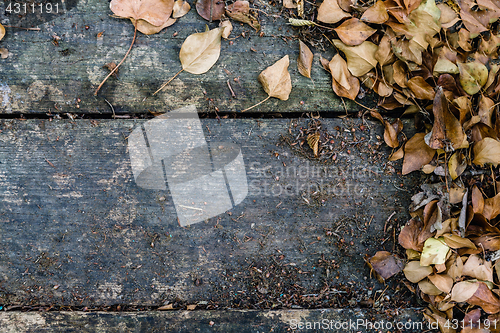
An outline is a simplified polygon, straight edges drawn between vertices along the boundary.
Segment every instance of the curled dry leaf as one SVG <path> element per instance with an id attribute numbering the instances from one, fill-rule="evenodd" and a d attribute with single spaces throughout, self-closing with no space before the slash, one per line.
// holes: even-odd
<path id="1" fill-rule="evenodd" d="M 405 276 L 409 281 L 413 283 L 417 283 L 433 273 L 433 271 L 432 267 L 428 266 L 421 266 L 419 261 L 411 261 L 410 260 L 403 270 Z"/>
<path id="2" fill-rule="evenodd" d="M 308 78 L 311 78 L 311 71 L 313 59 L 313 54 L 306 44 L 299 40 L 299 59 L 298 57 L 297 63 L 298 69 L 300 74 Z"/>
<path id="3" fill-rule="evenodd" d="M 484 206 L 483 213 L 484 217 L 490 220 L 494 219 L 496 217 L 500 214 L 500 193 L 491 198 L 489 198 L 484 201 Z"/>
<path id="4" fill-rule="evenodd" d="M 341 25 L 334 29 L 343 43 L 349 46 L 355 46 L 359 45 L 376 32 L 377 30 L 370 27 L 362 22 L 356 18 L 351 18 L 342 23 Z"/>
<path id="5" fill-rule="evenodd" d="M 198 0 L 196 3 L 196 9 L 199 15 L 206 20 L 210 22 L 220 20 L 222 16 L 225 12 L 225 2 L 222 0 Z"/>
<path id="6" fill-rule="evenodd" d="M 329 23 L 333 24 L 338 22 L 347 17 L 351 17 L 351 15 L 342 10 L 338 4 L 337 0 L 324 0 L 320 6 L 318 10 L 318 14 L 317 18 L 319 22 Z"/>
<path id="7" fill-rule="evenodd" d="M 406 83 L 408 87 L 414 94 L 416 98 L 426 100 L 433 100 L 435 95 L 434 89 L 420 76 L 416 76 L 407 81 Z"/>
<path id="8" fill-rule="evenodd" d="M 189 11 L 191 7 L 187 1 L 183 0 L 176 0 L 173 7 L 172 17 L 175 18 L 179 18 L 187 14 Z"/>
<path id="9" fill-rule="evenodd" d="M 376 67 L 377 63 L 378 63 L 375 57 L 375 53 L 377 52 L 378 46 L 368 41 L 366 41 L 357 46 L 349 46 L 345 45 L 342 41 L 333 39 L 335 40 L 332 41 L 335 46 L 345 54 L 347 60 L 347 64 L 348 68 L 352 75 L 358 77 L 363 75 L 369 72 L 372 68 Z"/>
<path id="10" fill-rule="evenodd" d="M 391 253 L 386 251 L 378 251 L 374 256 L 370 258 L 368 262 L 372 269 L 384 280 L 386 280 L 396 274 L 403 270 L 404 264 L 402 259 Z"/>
<path id="11" fill-rule="evenodd" d="M 370 111 L 371 116 L 381 121 L 385 128 L 384 135 L 384 140 L 388 146 L 392 148 L 396 148 L 399 146 L 398 135 L 402 131 L 403 127 L 402 121 L 398 118 L 392 124 L 385 120 L 383 118 L 378 112 L 374 111 Z"/>
<path id="12" fill-rule="evenodd" d="M 314 157 L 318 157 L 318 153 L 319 143 L 320 133 L 319 132 L 312 134 L 312 133 L 307 136 L 307 142 L 309 146 L 313 151 L 314 155 Z"/>
<path id="13" fill-rule="evenodd" d="M 162 26 L 169 18 L 172 12 L 174 4 L 174 0 L 111 0 L 110 7 L 111 11 L 116 15 L 123 18 L 132 18 L 135 20 L 143 20 L 155 26 Z"/>
<path id="14" fill-rule="evenodd" d="M 462 127 L 458 119 L 450 112 L 447 100 L 442 88 L 443 87 L 438 87 L 433 103 L 434 122 L 432 130 L 429 134 L 427 143 L 430 148 L 437 149 L 444 149 L 447 151 L 459 148 L 463 143 L 466 137 Z M 450 143 L 452 147 L 449 147 Z"/>
<path id="15" fill-rule="evenodd" d="M 474 154 L 474 158 L 473 163 L 477 165 L 483 166 L 485 164 L 491 164 L 496 167 L 500 162 L 500 142 L 490 137 L 487 137 L 482 140 L 476 143 L 473 148 Z"/>
<path id="16" fill-rule="evenodd" d="M 221 21 L 219 26 L 224 28 L 222 35 L 222 38 L 227 39 L 228 39 L 231 32 L 232 32 L 233 28 L 232 24 L 230 20 L 223 20 L 225 21 Z"/>
<path id="17" fill-rule="evenodd" d="M 361 21 L 363 21 L 376 24 L 382 24 L 386 22 L 389 18 L 389 15 L 383 1 L 378 0 L 375 4 L 368 8 L 363 14 L 361 18 Z"/>
<path id="18" fill-rule="evenodd" d="M 473 95 L 479 92 L 486 83 L 488 78 L 488 71 L 485 65 L 481 63 L 476 61 L 477 62 L 462 63 L 458 62 L 457 64 L 459 68 L 460 74 L 460 83 L 465 92 L 470 95 Z"/>
<path id="19" fill-rule="evenodd" d="M 268 97 L 256 104 L 242 111 L 243 112 L 251 109 L 257 106 L 266 101 L 271 97 L 274 97 L 283 100 L 287 100 L 292 88 L 290 75 L 288 71 L 289 61 L 288 55 L 286 55 L 271 66 L 267 68 L 259 74 L 258 79 L 261 84 L 262 84 L 263 88 L 268 95 Z"/>
<path id="20" fill-rule="evenodd" d="M 423 166 L 429 163 L 433 158 L 437 150 L 431 148 L 425 143 L 424 139 L 425 133 L 416 133 L 405 145 L 405 153 L 403 162 L 402 173 L 404 175 L 414 171 L 419 170 Z"/>
<path id="21" fill-rule="evenodd" d="M 360 88 L 360 84 L 358 78 L 352 76 L 347 67 L 346 61 L 337 53 L 328 64 L 328 69 L 332 76 L 332 88 L 337 95 L 341 97 L 345 97 L 354 100 L 358 93 Z"/>
<path id="22" fill-rule="evenodd" d="M 250 14 L 250 9 L 249 2 L 245 0 L 238 0 L 226 8 L 226 12 L 229 17 L 235 20 L 249 25 L 257 31 L 260 30 L 260 24 L 257 18 Z"/>

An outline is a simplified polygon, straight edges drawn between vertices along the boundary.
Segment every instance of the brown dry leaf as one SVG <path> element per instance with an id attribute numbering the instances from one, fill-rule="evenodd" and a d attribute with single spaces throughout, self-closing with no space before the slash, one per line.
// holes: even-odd
<path id="1" fill-rule="evenodd" d="M 283 6 L 286 8 L 292 9 L 297 8 L 297 2 L 293 0 L 283 0 Z"/>
<path id="2" fill-rule="evenodd" d="M 428 279 L 441 291 L 448 294 L 451 290 L 453 286 L 454 282 L 454 281 L 451 277 L 446 274 L 433 274 L 428 276 Z"/>
<path id="3" fill-rule="evenodd" d="M 389 161 L 395 161 L 400 159 L 404 157 L 404 148 L 402 145 L 400 148 L 392 153 L 389 158 Z"/>
<path id="4" fill-rule="evenodd" d="M 233 29 L 233 28 L 232 24 L 230 20 L 223 20 L 225 21 L 221 21 L 219 25 L 220 27 L 224 27 L 224 30 L 222 34 L 222 38 L 227 39 L 228 39 Z"/>
<path id="5" fill-rule="evenodd" d="M 5 27 L 1 24 L 0 25 L 0 40 L 2 40 L 6 33 Z"/>
<path id="6" fill-rule="evenodd" d="M 417 283 L 428 276 L 433 273 L 433 271 L 432 267 L 428 266 L 421 266 L 419 261 L 410 261 L 408 263 L 403 270 L 405 276 L 409 281 L 413 283 Z"/>
<path id="7" fill-rule="evenodd" d="M 9 54 L 9 52 L 7 48 L 0 48 L 0 56 L 3 60 L 4 59 L 8 58 Z"/>
<path id="8" fill-rule="evenodd" d="M 399 145 L 398 134 L 403 130 L 403 124 L 399 118 L 395 120 L 393 124 L 392 124 L 385 120 L 383 118 L 377 111 L 370 111 L 371 116 L 381 121 L 385 128 L 384 135 L 384 140 L 389 147 L 393 148 L 397 148 Z"/>
<path id="9" fill-rule="evenodd" d="M 406 82 L 408 81 L 407 76 L 408 71 L 406 69 L 403 61 L 399 60 L 397 60 L 393 65 L 393 77 L 395 81 L 400 87 L 405 88 L 407 87 Z"/>
<path id="10" fill-rule="evenodd" d="M 258 77 L 259 82 L 262 84 L 263 88 L 268 95 L 265 99 L 258 103 L 246 109 L 242 110 L 242 112 L 249 110 L 257 106 L 266 101 L 270 98 L 273 97 L 277 98 L 281 100 L 287 100 L 292 89 L 290 73 L 288 72 L 289 60 L 288 54 L 283 57 L 274 64 L 261 72 Z"/>
<path id="11" fill-rule="evenodd" d="M 484 200 L 483 196 L 481 192 L 476 185 L 474 185 L 472 191 L 472 197 L 471 199 L 472 203 L 473 211 L 476 215 L 476 213 L 482 214 L 484 207 Z"/>
<path id="12" fill-rule="evenodd" d="M 429 226 L 425 226 L 418 218 L 411 218 L 407 223 L 401 231 L 398 237 L 398 241 L 401 246 L 408 250 L 408 249 L 413 250 L 418 252 L 422 252 L 424 243 L 426 239 L 432 236 Z"/>
<path id="13" fill-rule="evenodd" d="M 423 293 L 428 295 L 435 296 L 442 294 L 443 292 L 440 290 L 432 283 L 427 279 L 425 279 L 418 282 L 418 285 L 420 289 Z"/>
<path id="14" fill-rule="evenodd" d="M 427 146 L 424 140 L 425 133 L 416 133 L 405 145 L 405 153 L 404 157 L 402 170 L 402 174 L 405 175 L 413 171 L 419 170 L 422 166 L 428 164 L 433 158 L 436 152 L 437 151 Z"/>
<path id="15" fill-rule="evenodd" d="M 202 74 L 208 71 L 217 61 L 220 55 L 221 39 L 224 28 L 217 28 L 201 33 L 196 33 L 188 36 L 182 45 L 179 55 L 183 70 L 193 74 Z"/>
<path id="16" fill-rule="evenodd" d="M 426 100 L 433 100 L 435 95 L 434 89 L 420 76 L 416 76 L 407 81 L 406 83 L 409 89 L 414 93 L 416 98 Z"/>
<path id="17" fill-rule="evenodd" d="M 368 8 L 363 14 L 361 18 L 361 21 L 363 21 L 376 24 L 382 24 L 386 22 L 389 18 L 389 16 L 386 8 L 383 1 L 378 0 L 375 4 Z"/>
<path id="18" fill-rule="evenodd" d="M 483 96 L 481 96 L 478 105 L 478 114 L 481 120 L 481 122 L 492 128 L 494 127 L 493 121 L 493 117 L 495 108 L 495 102 L 491 99 L 487 97 Z"/>
<path id="19" fill-rule="evenodd" d="M 316 133 L 307 135 L 307 142 L 309 146 L 313 151 L 314 155 L 314 157 L 318 157 L 318 153 L 319 143 L 320 133 L 318 132 Z"/>
<path id="20" fill-rule="evenodd" d="M 470 0 L 466 1 L 462 0 L 460 6 L 461 10 L 460 11 L 460 16 L 464 25 L 471 34 L 470 38 L 474 38 L 484 31 L 488 31 L 487 27 L 489 19 L 484 20 L 481 16 L 482 13 L 477 13 L 472 9 L 475 4 Z"/>
<path id="21" fill-rule="evenodd" d="M 457 256 L 456 258 L 447 269 L 447 273 L 454 281 L 458 281 L 462 276 L 463 266 L 463 262 L 460 256 Z"/>
<path id="22" fill-rule="evenodd" d="M 444 28 L 449 28 L 456 24 L 460 19 L 458 17 L 457 13 L 445 3 L 439 3 L 441 4 L 437 4 L 437 6 L 440 10 L 441 14 L 440 19 L 441 26 Z"/>
<path id="23" fill-rule="evenodd" d="M 484 217 L 491 221 L 493 219 L 499 215 L 500 213 L 500 193 L 493 197 L 494 198 L 489 198 L 484 201 L 484 208 L 482 214 L 483 212 Z"/>
<path id="24" fill-rule="evenodd" d="M 337 53 L 328 64 L 328 69 L 332 76 L 332 88 L 337 95 L 341 97 L 345 97 L 354 100 L 358 93 L 360 88 L 360 84 L 358 78 L 352 76 L 348 69 L 346 61 Z"/>
<path id="25" fill-rule="evenodd" d="M 474 254 L 469 256 L 469 257 L 463 266 L 462 275 L 467 276 L 480 280 L 493 282 L 493 270 L 492 265 L 490 261 L 485 261 L 477 255 Z"/>
<path id="26" fill-rule="evenodd" d="M 189 304 L 191 305 L 187 305 L 187 310 L 195 310 L 197 306 L 197 304 Z"/>
<path id="27" fill-rule="evenodd" d="M 381 277 L 385 280 L 398 273 L 403 269 L 404 265 L 403 260 L 387 251 L 378 251 L 374 256 L 369 259 L 369 263 L 372 269 Z"/>
<path id="28" fill-rule="evenodd" d="M 338 22 L 345 18 L 351 17 L 351 15 L 342 10 L 338 4 L 337 0 L 324 0 L 318 9 L 318 13 L 317 20 L 324 23 L 329 23 L 333 24 Z"/>
<path id="29" fill-rule="evenodd" d="M 174 0 L 111 0 L 110 7 L 111 11 L 116 15 L 123 18 L 132 18 L 135 20 L 143 20 L 155 26 L 162 26 L 169 18 L 172 12 L 174 4 Z"/>
<path id="30" fill-rule="evenodd" d="M 187 1 L 183 0 L 176 0 L 173 7 L 172 17 L 175 18 L 179 18 L 183 16 L 188 13 L 191 8 L 191 7 Z"/>
<path id="31" fill-rule="evenodd" d="M 351 18 L 342 23 L 341 25 L 334 29 L 343 43 L 349 46 L 355 46 L 359 45 L 376 32 L 377 30 L 370 27 L 362 22 L 356 18 Z"/>
<path id="32" fill-rule="evenodd" d="M 171 302 L 170 304 L 164 305 L 157 308 L 157 310 L 162 311 L 170 310 L 174 310 L 173 305 Z"/>
<path id="33" fill-rule="evenodd" d="M 385 35 L 384 35 L 380 41 L 378 47 L 378 48 L 375 54 L 375 58 L 381 66 L 384 66 L 389 64 L 393 62 L 395 58 L 394 54 L 392 51 L 392 47 L 391 45 L 389 36 Z"/>
<path id="34" fill-rule="evenodd" d="M 481 63 L 476 61 L 476 62 L 463 63 L 457 62 L 460 72 L 460 83 L 465 92 L 470 95 L 473 95 L 479 92 L 486 83 L 488 78 L 488 71 L 485 65 Z"/>
<path id="35" fill-rule="evenodd" d="M 226 8 L 226 12 L 229 17 L 235 20 L 249 25 L 257 31 L 260 30 L 260 24 L 257 18 L 250 13 L 250 9 L 249 2 L 245 0 L 238 0 Z"/>
<path id="36" fill-rule="evenodd" d="M 465 302 L 473 296 L 479 288 L 479 282 L 471 281 L 463 281 L 455 284 L 452 289 L 451 294 L 451 301 L 456 301 L 454 302 L 460 303 Z"/>
<path id="37" fill-rule="evenodd" d="M 136 21 L 135 19 L 131 18 L 130 17 L 131 22 L 135 25 L 137 21 L 137 30 L 146 35 L 156 34 L 165 28 L 169 26 L 170 26 L 176 22 L 176 19 L 172 18 L 169 18 L 163 25 L 159 26 L 155 26 L 141 19 Z"/>
<path id="38" fill-rule="evenodd" d="M 345 45 L 342 41 L 334 39 L 332 42 L 336 47 L 344 53 L 347 59 L 347 64 L 348 68 L 352 75 L 358 77 L 363 75 L 369 72 L 372 68 L 376 67 L 378 62 L 375 58 L 375 54 L 378 48 L 378 46 L 368 41 L 366 41 L 361 44 L 357 46 L 349 46 Z"/>
<path id="39" fill-rule="evenodd" d="M 465 170 L 467 166 L 466 158 L 465 157 L 463 153 L 459 152 L 455 152 L 450 158 L 448 162 L 448 169 L 449 173 L 453 180 L 454 180 L 460 176 Z"/>
<path id="40" fill-rule="evenodd" d="M 484 282 L 478 282 L 479 285 L 473 296 L 468 299 L 467 302 L 468 304 L 480 306 L 486 313 L 490 314 L 494 314 L 500 312 L 500 302 L 498 299 L 488 287 Z"/>
<path id="41" fill-rule="evenodd" d="M 311 78 L 311 71 L 313 59 L 313 54 L 306 44 L 299 40 L 299 57 L 297 61 L 297 66 L 300 74 L 308 78 Z"/>
<path id="42" fill-rule="evenodd" d="M 496 233 L 486 233 L 474 239 L 473 240 L 476 245 L 482 249 L 484 248 L 484 250 L 494 252 L 500 250 L 500 234 Z"/>
<path id="43" fill-rule="evenodd" d="M 487 137 L 482 140 L 476 143 L 473 149 L 474 153 L 474 157 L 473 163 L 477 165 L 483 166 L 485 164 L 491 164 L 496 167 L 500 162 L 500 142 L 490 137 Z"/>
<path id="44" fill-rule="evenodd" d="M 198 0 L 196 4 L 196 9 L 199 15 L 206 20 L 210 22 L 220 20 L 222 16 L 225 12 L 225 4 L 224 0 Z"/>
<path id="45" fill-rule="evenodd" d="M 429 136 L 429 142 L 427 143 L 430 148 L 437 149 L 444 149 L 448 151 L 458 148 L 463 144 L 465 135 L 461 125 L 457 118 L 450 112 L 447 100 L 444 94 L 442 87 L 438 87 L 433 103 L 434 122 L 432 130 Z"/>
<path id="46" fill-rule="evenodd" d="M 451 187 L 450 190 L 449 195 L 449 199 L 451 204 L 456 204 L 461 202 L 466 190 L 464 188 L 456 187 Z"/>
<path id="47" fill-rule="evenodd" d="M 476 249 L 476 246 L 469 239 L 465 238 L 452 234 L 444 234 L 443 236 L 446 243 L 450 248 L 456 249 L 465 248 L 469 248 Z"/>

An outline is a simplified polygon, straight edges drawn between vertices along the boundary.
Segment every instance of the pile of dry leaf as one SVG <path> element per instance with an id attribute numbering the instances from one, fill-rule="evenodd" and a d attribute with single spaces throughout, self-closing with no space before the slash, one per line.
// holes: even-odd
<path id="1" fill-rule="evenodd" d="M 405 142 L 401 142 L 402 121 L 389 122 L 375 110 L 370 111 L 371 115 L 382 122 L 385 128 L 384 140 L 394 151 L 389 159 L 393 161 L 403 158 L 403 175 L 418 170 L 431 175 L 421 192 L 412 197 L 411 219 L 400 232 L 399 242 L 406 250 L 406 263 L 390 252 L 380 251 L 368 262 L 381 279 L 386 279 L 403 270 L 409 288 L 430 304 L 425 318 L 438 323 L 443 332 L 479 332 L 500 331 L 500 229 L 496 226 L 500 221 L 500 113 L 498 109 L 500 74 L 498 63 L 500 0 L 466 0 L 436 4 L 433 0 L 389 0 L 366 4 L 349 0 L 325 0 L 318 9 L 317 17 L 310 20 L 291 19 L 290 24 L 298 26 L 320 26 L 339 52 L 331 61 L 321 59 L 323 67 L 331 73 L 333 90 L 339 96 L 355 100 L 362 84 L 380 96 L 378 107 L 387 110 L 404 109 L 404 115 L 414 114 L 419 132 Z M 305 44 L 301 43 L 301 58 L 307 52 Z M 331 29 L 326 31 L 324 24 L 331 24 Z"/>

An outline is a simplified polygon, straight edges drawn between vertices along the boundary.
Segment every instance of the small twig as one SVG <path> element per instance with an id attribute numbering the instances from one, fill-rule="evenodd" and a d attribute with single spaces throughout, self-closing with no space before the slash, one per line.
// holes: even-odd
<path id="1" fill-rule="evenodd" d="M 233 98 L 236 98 L 236 95 L 233 90 L 230 84 L 229 78 L 227 81 L 227 84 Z"/>
<path id="2" fill-rule="evenodd" d="M 124 57 L 121 61 L 106 77 L 101 83 L 96 90 L 94 94 L 96 96 L 98 92 L 106 81 L 107 81 L 107 79 L 117 71 L 120 66 L 125 60 L 129 54 L 135 42 L 137 34 L 137 21 L 135 21 L 134 28 L 134 36 L 131 44 L 127 52 Z"/>
<path id="3" fill-rule="evenodd" d="M 385 223 L 384 226 L 384 235 L 386 232 L 387 225 L 392 217 L 393 216 L 397 213 L 394 211 L 388 218 Z"/>
<path id="4" fill-rule="evenodd" d="M 153 93 L 153 95 L 155 95 L 159 92 L 166 86 L 181 73 L 184 69 L 182 69 L 178 72 L 174 75 L 174 76 L 161 86 L 158 90 Z"/>
<path id="5" fill-rule="evenodd" d="M 38 28 L 27 28 L 15 26 L 5 25 L 3 25 L 4 27 L 13 28 L 26 30 L 33 31 L 40 31 L 41 29 L 37 27 Z"/>
<path id="6" fill-rule="evenodd" d="M 248 108 L 241 111 L 242 112 L 244 112 L 254 108 L 255 107 L 263 103 L 268 100 L 271 96 L 269 94 L 269 96 L 265 98 L 265 99 L 258 103 Z"/>
<path id="7" fill-rule="evenodd" d="M 113 106 L 111 104 L 107 99 L 104 99 L 105 101 L 110 107 L 113 113 L 113 117 L 115 120 L 116 116 L 115 111 Z"/>

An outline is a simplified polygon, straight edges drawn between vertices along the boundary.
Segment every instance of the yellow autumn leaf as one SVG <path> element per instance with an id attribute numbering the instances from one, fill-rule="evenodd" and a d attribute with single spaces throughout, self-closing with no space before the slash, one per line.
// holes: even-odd
<path id="1" fill-rule="evenodd" d="M 375 57 L 376 51 L 377 53 L 378 46 L 369 41 L 365 41 L 359 45 L 355 46 L 347 46 L 340 40 L 335 39 L 332 41 L 336 48 L 337 48 L 345 54 L 347 60 L 347 64 L 348 68 L 352 75 L 358 77 L 363 75 L 369 72 L 372 68 L 376 67 L 378 62 Z"/>

